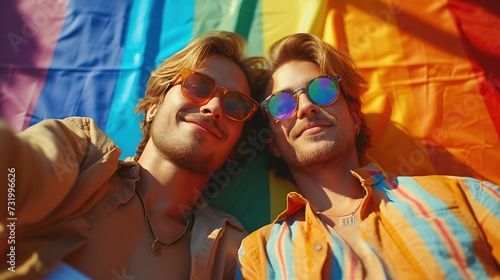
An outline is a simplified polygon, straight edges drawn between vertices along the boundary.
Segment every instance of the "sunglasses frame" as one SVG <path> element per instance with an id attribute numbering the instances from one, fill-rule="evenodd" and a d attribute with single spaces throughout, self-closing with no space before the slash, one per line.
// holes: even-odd
<path id="1" fill-rule="evenodd" d="M 196 71 L 187 68 L 183 68 L 180 73 L 182 79 L 181 83 L 181 92 L 185 99 L 194 104 L 201 105 L 208 103 L 215 95 L 218 89 L 222 90 L 223 95 L 222 104 L 222 108 L 225 115 L 232 120 L 237 121 L 243 122 L 251 118 L 258 109 L 259 103 L 252 98 L 236 90 L 231 89 L 227 89 L 216 84 L 214 80 L 210 77 Z M 184 90 L 184 84 L 188 77 L 193 75 L 197 75 L 201 76 L 209 81 L 212 87 L 212 90 L 208 96 L 201 102 L 196 102 L 187 95 Z M 250 110 L 247 116 L 240 120 L 233 117 L 226 113 L 226 109 L 224 105 L 228 93 L 235 93 L 242 96 L 249 101 Z"/>
<path id="2" fill-rule="evenodd" d="M 298 109 L 298 93 L 302 91 L 305 93 L 310 102 L 317 106 L 327 106 L 335 103 L 339 96 L 338 90 L 340 89 L 339 83 L 342 79 L 338 76 L 321 75 L 323 76 L 318 76 L 310 80 L 305 86 L 306 87 L 301 87 L 296 89 L 292 92 L 288 90 L 281 90 L 274 93 L 268 96 L 265 100 L 260 103 L 261 108 L 267 112 L 271 117 L 278 121 L 284 121 L 289 119 L 293 117 L 296 113 Z M 320 104 L 312 100 L 309 93 L 308 89 L 312 82 L 313 82 L 321 78 L 326 78 L 334 82 L 337 88 L 337 94 L 333 101 L 327 104 Z M 287 118 L 283 119 L 278 119 L 272 115 L 269 109 L 269 104 L 272 98 L 281 93 L 285 93 L 289 94 L 295 98 L 296 102 L 295 108 L 293 113 Z"/>

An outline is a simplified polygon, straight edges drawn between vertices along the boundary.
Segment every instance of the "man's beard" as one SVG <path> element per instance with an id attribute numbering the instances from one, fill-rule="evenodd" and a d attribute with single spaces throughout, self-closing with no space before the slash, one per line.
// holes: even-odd
<path id="1" fill-rule="evenodd" d="M 204 153 L 195 147 L 196 143 L 203 143 L 203 137 L 197 134 L 190 136 L 193 140 L 188 143 L 180 137 L 170 133 L 166 135 L 156 135 L 156 130 L 151 128 L 151 138 L 162 158 L 172 163 L 176 166 L 190 172 L 203 175 L 208 175 L 220 169 L 224 163 L 230 151 L 225 154 L 220 153 L 214 154 L 208 154 Z M 195 141 L 195 145 L 191 143 Z"/>
<path id="2" fill-rule="evenodd" d="M 317 151 L 312 153 L 297 155 L 296 160 L 292 163 L 298 168 L 306 168 L 321 165 L 335 163 L 341 164 L 351 155 L 354 150 L 355 143 L 347 143 L 347 146 L 339 147 L 337 143 L 333 142 L 328 144 L 326 148 Z"/>
<path id="3" fill-rule="evenodd" d="M 305 169 L 316 166 L 327 165 L 334 163 L 341 164 L 351 156 L 354 151 L 355 154 L 355 145 L 356 137 L 354 133 L 351 135 L 340 135 L 337 140 L 328 142 L 326 145 L 322 144 L 316 149 L 312 151 L 305 151 L 301 153 L 283 153 L 280 148 L 280 152 L 282 155 L 287 154 L 284 158 L 285 162 L 292 168 Z M 312 145 L 316 145 L 318 143 L 312 143 Z"/>

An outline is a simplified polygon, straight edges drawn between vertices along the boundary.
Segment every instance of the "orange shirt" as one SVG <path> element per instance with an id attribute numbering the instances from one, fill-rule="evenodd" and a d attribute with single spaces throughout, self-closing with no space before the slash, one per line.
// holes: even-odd
<path id="1" fill-rule="evenodd" d="M 299 194 L 293 192 L 288 194 L 288 207 L 274 222 L 252 233 L 244 239 L 239 251 L 239 267 L 237 278 L 244 279 L 450 279 L 500 279 L 499 265 L 500 258 L 500 188 L 495 185 L 469 178 L 445 176 L 399 177 L 388 179 L 374 164 L 358 169 L 352 174 L 359 179 L 367 194 L 364 199 L 351 232 L 339 233 L 349 227 L 331 228 L 315 214 L 307 200 Z"/>

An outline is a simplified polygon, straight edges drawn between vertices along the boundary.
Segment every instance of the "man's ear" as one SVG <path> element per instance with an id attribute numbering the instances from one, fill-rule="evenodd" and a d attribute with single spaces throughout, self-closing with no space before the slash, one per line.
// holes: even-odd
<path id="1" fill-rule="evenodd" d="M 159 107 L 158 102 L 154 102 L 149 106 L 146 117 L 147 122 L 151 122 L 153 120 L 156 113 Z"/>
<path id="2" fill-rule="evenodd" d="M 355 128 L 356 134 L 360 134 L 359 133 L 361 129 L 361 116 L 360 112 L 351 112 L 350 114 Z"/>

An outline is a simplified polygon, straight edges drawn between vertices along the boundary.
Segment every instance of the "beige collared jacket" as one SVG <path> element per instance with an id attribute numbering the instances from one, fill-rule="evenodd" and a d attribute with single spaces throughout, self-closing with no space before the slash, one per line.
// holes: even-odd
<path id="1" fill-rule="evenodd" d="M 18 134 L 11 133 L 5 122 L 0 120 L 0 175 L 4 178 L 0 193 L 0 279 L 41 279 L 72 251 L 88 242 L 88 237 L 94 226 L 105 216 L 130 200 L 135 194 L 135 183 L 139 178 L 139 166 L 135 161 L 119 161 L 121 151 L 109 137 L 97 127 L 92 118 L 74 117 L 61 120 L 45 120 Z M 224 255 L 231 251 L 236 256 L 239 245 L 226 241 L 226 236 L 238 236 L 242 238 L 247 234 L 241 225 L 234 217 L 207 205 L 195 209 L 195 221 L 192 232 L 191 243 L 191 279 L 226 279 L 234 277 L 235 263 L 225 261 Z"/>

